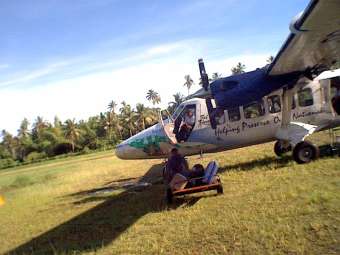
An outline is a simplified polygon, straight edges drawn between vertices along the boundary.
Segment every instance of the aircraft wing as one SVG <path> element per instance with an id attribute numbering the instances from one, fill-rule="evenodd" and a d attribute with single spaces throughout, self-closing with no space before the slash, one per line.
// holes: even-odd
<path id="1" fill-rule="evenodd" d="M 272 76 L 287 74 L 295 72 L 302 72 L 311 71 L 315 76 L 325 70 L 329 70 L 335 63 L 340 61 L 340 0 L 312 0 L 304 12 L 297 16 L 292 22 L 290 26 L 291 33 L 273 61 L 269 66 L 267 70 L 267 75 Z"/>

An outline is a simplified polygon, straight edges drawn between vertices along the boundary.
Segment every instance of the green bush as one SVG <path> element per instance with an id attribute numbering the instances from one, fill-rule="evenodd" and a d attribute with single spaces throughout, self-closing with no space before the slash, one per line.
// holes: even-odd
<path id="1" fill-rule="evenodd" d="M 47 158 L 47 154 L 44 152 L 30 152 L 32 153 L 28 154 L 25 160 L 26 161 L 30 162 L 34 162 L 41 161 L 43 159 Z"/>
<path id="2" fill-rule="evenodd" d="M 11 158 L 8 158 L 4 159 L 0 159 L 0 169 L 12 167 L 17 165 L 17 162 L 15 161 Z"/>

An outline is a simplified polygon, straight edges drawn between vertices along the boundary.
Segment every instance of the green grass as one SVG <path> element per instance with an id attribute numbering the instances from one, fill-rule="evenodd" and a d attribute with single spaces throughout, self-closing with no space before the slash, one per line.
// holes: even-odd
<path id="1" fill-rule="evenodd" d="M 5 197 L 6 203 L 0 209 L 0 253 L 23 254 L 76 254 L 80 253 L 93 254 L 340 254 L 340 157 L 324 157 L 307 165 L 299 165 L 293 162 L 289 156 L 277 160 L 273 153 L 273 143 L 261 145 L 221 153 L 206 155 L 201 160 L 196 156 L 188 158 L 191 165 L 199 162 L 205 164 L 214 159 L 218 161 L 225 194 L 217 197 L 214 191 L 176 198 L 174 205 L 168 206 L 164 199 L 164 187 L 160 181 L 162 165 L 160 160 L 124 161 L 117 159 L 112 152 L 104 152 L 0 171 L 0 194 Z M 145 181 L 154 184 L 144 188 L 127 188 L 123 184 Z M 106 192 L 97 192 L 107 188 Z"/>

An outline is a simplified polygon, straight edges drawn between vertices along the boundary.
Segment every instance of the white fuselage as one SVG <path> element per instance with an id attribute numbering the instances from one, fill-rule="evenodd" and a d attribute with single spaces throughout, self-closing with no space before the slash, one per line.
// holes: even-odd
<path id="1" fill-rule="evenodd" d="M 154 126 L 130 138 L 117 146 L 116 155 L 123 159 L 136 159 L 159 158 L 167 157 L 169 150 L 174 147 L 178 148 L 181 154 L 186 155 L 191 155 L 208 152 L 212 152 L 228 150 L 271 141 L 277 140 L 277 132 L 282 126 L 282 96 L 283 90 L 279 89 L 264 97 L 258 104 L 245 106 L 241 106 L 232 110 L 225 110 L 223 114 L 218 117 L 216 130 L 211 128 L 209 116 L 205 100 L 197 98 L 191 99 L 181 104 L 174 115 L 175 119 L 186 106 L 195 106 L 196 123 L 187 141 L 180 143 L 174 142 L 173 134 L 171 134 L 173 127 L 170 120 L 162 121 Z M 295 108 L 291 110 L 291 122 L 300 122 L 317 126 L 317 131 L 333 127 L 340 125 L 340 117 L 333 109 L 331 102 L 330 84 L 329 79 L 321 82 L 317 81 L 299 81 L 304 84 L 294 93 Z M 280 105 L 273 106 L 272 98 L 279 99 Z"/>

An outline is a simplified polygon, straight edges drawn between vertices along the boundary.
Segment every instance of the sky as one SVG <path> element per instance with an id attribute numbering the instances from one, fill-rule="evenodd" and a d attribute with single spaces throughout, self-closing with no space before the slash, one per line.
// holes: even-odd
<path id="1" fill-rule="evenodd" d="M 285 1 L 273 0 L 175 0 L 169 1 L 143 0 L 139 1 L 123 0 L 26 0 L 5 0 L 0 2 L 0 130 L 6 129 L 15 135 L 22 119 L 27 118 L 32 124 L 38 115 L 51 122 L 57 116 L 64 121 L 69 118 L 79 120 L 98 114 L 107 110 L 108 103 L 113 100 L 120 104 L 123 100 L 134 106 L 139 102 L 152 106 L 145 98 L 148 89 L 154 89 L 159 93 L 162 99 L 161 107 L 165 107 L 177 91 L 187 96 L 187 91 L 184 85 L 184 77 L 187 73 L 195 80 L 191 93 L 199 89 L 198 81 L 199 75 L 197 61 L 199 57 L 204 59 L 208 73 L 218 72 L 225 76 L 230 75 L 230 69 L 239 62 L 245 63 L 248 71 L 265 65 L 267 57 L 275 55 L 289 34 L 289 24 L 292 18 L 307 6 L 309 0 L 289 0 Z"/>

